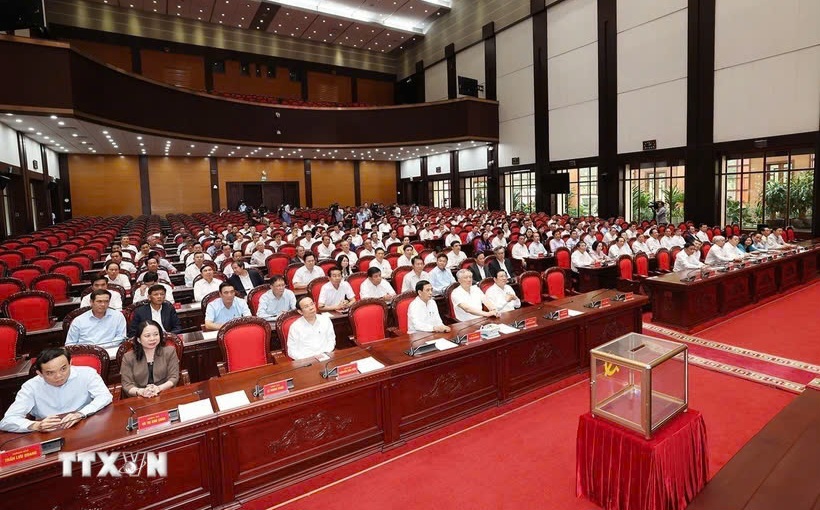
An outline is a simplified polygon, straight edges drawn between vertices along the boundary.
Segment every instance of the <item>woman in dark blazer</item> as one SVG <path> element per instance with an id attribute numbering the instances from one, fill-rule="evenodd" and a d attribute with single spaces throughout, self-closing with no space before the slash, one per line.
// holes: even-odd
<path id="1" fill-rule="evenodd" d="M 155 320 L 147 320 L 138 325 L 133 349 L 124 355 L 120 369 L 123 391 L 129 396 L 154 397 L 164 390 L 172 388 L 177 384 L 179 377 L 179 362 L 174 347 L 164 346 L 164 336 L 160 326 Z"/>

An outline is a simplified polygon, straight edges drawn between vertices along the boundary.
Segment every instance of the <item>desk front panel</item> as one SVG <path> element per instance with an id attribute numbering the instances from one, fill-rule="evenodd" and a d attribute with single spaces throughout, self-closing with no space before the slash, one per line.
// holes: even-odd
<path id="1" fill-rule="evenodd" d="M 554 323 L 554 327 L 537 329 L 529 333 L 525 330 L 501 349 L 503 362 L 505 366 L 504 379 L 504 399 L 519 395 L 554 380 L 578 371 L 581 363 L 580 351 L 581 339 L 581 331 L 580 322 L 569 323 L 564 327 Z M 539 321 L 548 322 L 545 318 Z"/>

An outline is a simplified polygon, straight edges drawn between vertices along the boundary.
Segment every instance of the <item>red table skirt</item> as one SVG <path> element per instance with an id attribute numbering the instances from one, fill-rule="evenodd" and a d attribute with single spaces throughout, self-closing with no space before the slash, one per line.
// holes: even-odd
<path id="1" fill-rule="evenodd" d="M 681 510 L 703 489 L 708 477 L 708 455 L 705 423 L 700 412 L 690 409 L 665 424 L 649 441 L 643 436 L 588 413 L 580 417 L 577 438 L 577 467 L 576 471 L 577 495 L 585 497 L 606 510 Z"/>

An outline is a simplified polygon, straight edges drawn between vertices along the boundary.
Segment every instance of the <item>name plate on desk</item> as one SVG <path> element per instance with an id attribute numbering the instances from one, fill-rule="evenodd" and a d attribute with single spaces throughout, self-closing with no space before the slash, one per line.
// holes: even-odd
<path id="1" fill-rule="evenodd" d="M 182 304 L 178 302 L 174 302 L 173 307 L 174 305 L 175 310 L 180 310 L 182 308 Z"/>
<path id="2" fill-rule="evenodd" d="M 43 457 L 42 445 L 38 443 L 33 445 L 29 445 L 6 451 L 0 453 L 0 468 L 7 467 L 31 460 Z"/>
<path id="3" fill-rule="evenodd" d="M 569 317 L 569 310 L 565 308 L 547 313 L 544 317 L 550 320 L 561 320 Z"/>
<path id="4" fill-rule="evenodd" d="M 480 331 L 474 331 L 467 334 L 467 338 L 466 343 L 469 344 L 476 342 L 478 342 L 482 340 L 481 333 Z"/>
<path id="5" fill-rule="evenodd" d="M 269 398 L 284 395 L 289 393 L 290 389 L 288 384 L 288 380 L 281 380 L 279 381 L 272 382 L 264 385 L 263 390 L 263 398 Z"/>
<path id="6" fill-rule="evenodd" d="M 171 421 L 170 413 L 166 410 L 138 417 L 138 430 L 142 431 L 170 425 Z"/>
<path id="7" fill-rule="evenodd" d="M 537 326 L 537 318 L 535 317 L 527 317 L 524 321 L 524 329 L 529 328 Z"/>
<path id="8" fill-rule="evenodd" d="M 598 268 L 600 268 L 602 266 L 601 261 L 597 260 L 593 262 L 593 267 Z"/>
<path id="9" fill-rule="evenodd" d="M 358 367 L 356 362 L 346 364 L 337 367 L 337 378 L 340 379 L 354 375 L 359 373 Z"/>
<path id="10" fill-rule="evenodd" d="M 603 298 L 600 303 L 600 307 L 603 308 L 611 306 L 611 302 L 610 298 Z"/>

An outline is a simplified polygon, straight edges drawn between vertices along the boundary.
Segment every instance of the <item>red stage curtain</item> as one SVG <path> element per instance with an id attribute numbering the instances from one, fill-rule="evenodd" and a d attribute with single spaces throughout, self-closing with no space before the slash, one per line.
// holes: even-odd
<path id="1" fill-rule="evenodd" d="M 705 423 L 700 412 L 691 409 L 668 422 L 649 440 L 638 434 L 587 413 L 580 417 L 577 438 L 577 495 L 585 497 L 606 510 L 682 510 L 702 489 L 708 479 L 708 453 Z"/>

